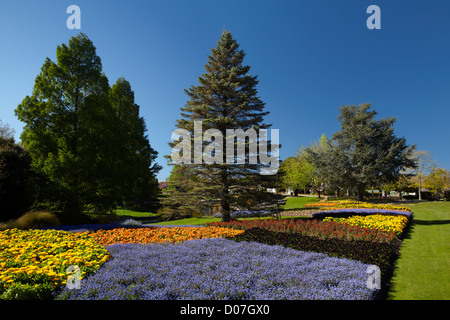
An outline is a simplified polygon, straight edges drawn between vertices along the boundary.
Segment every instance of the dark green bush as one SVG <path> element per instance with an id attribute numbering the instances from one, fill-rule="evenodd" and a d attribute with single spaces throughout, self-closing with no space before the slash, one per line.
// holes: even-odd
<path id="1" fill-rule="evenodd" d="M 0 137 L 0 221 L 7 221 L 18 217 L 29 209 L 34 200 L 33 190 L 31 182 L 32 171 L 31 168 L 31 158 L 28 151 L 15 143 L 13 138 L 8 139 Z"/>
<path id="2" fill-rule="evenodd" d="M 444 198 L 446 201 L 450 201 L 450 188 L 449 190 L 445 190 L 444 193 Z"/>

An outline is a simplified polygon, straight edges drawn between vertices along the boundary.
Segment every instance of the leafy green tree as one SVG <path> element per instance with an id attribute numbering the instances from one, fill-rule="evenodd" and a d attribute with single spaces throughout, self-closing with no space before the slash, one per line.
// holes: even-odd
<path id="1" fill-rule="evenodd" d="M 56 203 L 56 209 L 68 214 L 78 214 L 88 204 L 98 211 L 108 211 L 114 208 L 117 201 L 130 194 L 130 179 L 123 179 L 123 173 L 128 174 L 135 161 L 124 165 L 132 153 L 153 156 L 153 151 L 147 148 L 147 153 L 141 151 L 143 147 L 138 150 L 134 149 L 137 143 L 128 140 L 131 136 L 142 132 L 141 128 L 130 133 L 126 126 L 137 118 L 122 114 L 133 108 L 137 111 L 129 92 L 122 93 L 120 88 L 128 85 L 121 79 L 113 89 L 109 88 L 108 80 L 102 72 L 102 65 L 92 41 L 83 33 L 71 38 L 68 43 L 57 47 L 56 63 L 47 58 L 35 82 L 32 95 L 26 97 L 16 110 L 16 115 L 25 125 L 21 138 L 23 143 L 30 152 L 33 160 L 32 167 L 42 179 L 40 186 L 41 200 L 49 200 Z"/>
<path id="2" fill-rule="evenodd" d="M 427 177 L 431 174 L 433 167 L 433 163 L 431 154 L 427 151 L 417 151 L 413 153 L 413 160 L 417 162 L 417 167 L 409 172 L 411 176 L 409 178 L 410 183 L 417 188 L 418 195 L 418 199 L 422 201 L 422 190 L 425 186 Z"/>
<path id="3" fill-rule="evenodd" d="M 373 185 L 388 183 L 395 180 L 408 168 L 415 168 L 417 163 L 411 158 L 416 146 L 407 146 L 405 138 L 400 138 L 395 136 L 393 126 L 396 120 L 395 118 L 390 118 L 375 120 L 376 111 L 370 110 L 371 104 L 364 104 L 357 106 L 353 105 L 343 106 L 340 109 L 339 121 L 341 122 L 341 129 L 333 135 L 332 139 L 343 152 L 344 166 L 349 169 L 343 172 L 343 179 L 349 183 L 354 185 L 358 194 L 358 200 L 363 200 L 365 189 Z"/>
<path id="4" fill-rule="evenodd" d="M 16 218 L 29 209 L 34 199 L 32 184 L 31 158 L 28 151 L 16 143 L 12 137 L 6 138 L 7 134 L 1 134 L 0 140 L 0 221 Z M 1 126 L 0 128 L 6 128 Z"/>
<path id="5" fill-rule="evenodd" d="M 338 193 L 342 189 L 351 189 L 351 184 L 346 178 L 350 169 L 347 162 L 343 148 L 336 144 L 334 141 L 328 139 L 323 134 L 319 141 L 314 143 L 305 150 L 308 159 L 314 169 L 312 175 L 313 179 L 312 182 L 317 192 L 320 192 L 325 190 L 332 190 Z"/>
<path id="6" fill-rule="evenodd" d="M 318 169 L 318 174 L 323 177 L 330 186 L 356 189 L 359 201 L 363 200 L 365 188 L 375 185 L 382 185 L 397 181 L 406 169 L 417 167 L 412 155 L 416 146 L 407 146 L 405 138 L 395 137 L 393 125 L 396 118 L 390 118 L 375 120 L 376 111 L 370 109 L 370 104 L 363 104 L 358 106 L 352 105 L 340 107 L 339 121 L 341 122 L 341 129 L 333 135 L 331 141 L 327 143 L 327 147 L 318 150 L 309 149 L 314 166 Z"/>
<path id="7" fill-rule="evenodd" d="M 206 209 L 205 206 L 211 204 L 205 195 L 199 192 L 204 190 L 200 176 L 195 175 L 190 172 L 190 166 L 186 165 L 174 165 L 168 180 L 168 187 L 161 201 L 163 207 L 160 211 L 162 220 L 169 220 L 180 219 L 201 214 L 202 210 Z"/>
<path id="8" fill-rule="evenodd" d="M 290 188 L 294 190 L 295 194 L 297 194 L 299 190 L 305 189 L 308 187 L 312 186 L 314 177 L 313 175 L 316 168 L 309 162 L 304 148 L 301 148 L 294 157 L 289 157 L 284 160 L 281 164 L 280 169 L 280 184 L 285 188 Z"/>
<path id="9" fill-rule="evenodd" d="M 226 129 L 241 129 L 246 131 L 252 127 L 256 130 L 268 128 L 270 126 L 263 123 L 263 117 L 269 113 L 263 110 L 265 105 L 257 95 L 257 77 L 249 75 L 250 67 L 243 64 L 245 55 L 244 50 L 239 50 L 239 46 L 229 31 L 224 31 L 219 40 L 216 48 L 211 49 L 211 54 L 205 67 L 206 73 L 199 77 L 199 85 L 191 87 L 185 91 L 189 98 L 185 107 L 181 108 L 181 114 L 182 118 L 177 120 L 176 126 L 181 129 L 185 129 L 190 132 L 194 132 L 194 121 L 202 121 L 203 130 L 216 129 L 226 138 Z M 218 199 L 222 209 L 222 220 L 229 221 L 231 208 L 240 202 L 239 197 L 249 197 L 260 193 L 262 178 L 259 172 L 262 163 L 252 164 L 247 163 L 231 165 L 226 164 L 226 155 L 223 151 L 223 162 L 210 164 L 187 164 L 189 175 L 198 177 L 199 185 L 194 189 L 196 194 L 203 196 L 204 200 L 213 199 Z M 170 147 L 174 147 L 176 143 L 170 143 Z"/>
<path id="10" fill-rule="evenodd" d="M 110 93 L 110 98 L 119 123 L 118 130 L 116 133 L 117 138 L 115 142 L 118 147 L 116 149 L 116 158 L 120 165 L 121 170 L 112 170 L 117 176 L 117 180 L 122 182 L 118 184 L 121 188 L 118 198 L 133 199 L 153 199 L 157 198 L 159 189 L 158 182 L 155 177 L 161 168 L 155 161 L 158 154 L 151 146 L 146 133 L 147 129 L 145 123 L 144 118 L 140 116 L 140 107 L 135 102 L 134 93 L 129 82 L 123 78 L 119 78 L 116 83 L 112 86 Z"/>
<path id="11" fill-rule="evenodd" d="M 3 124 L 2 120 L 0 120 L 0 138 L 8 139 L 13 138 L 14 138 L 14 133 L 15 133 L 14 129 L 11 129 L 8 123 Z"/>
<path id="12" fill-rule="evenodd" d="M 427 178 L 426 181 L 426 187 L 430 190 L 435 192 L 435 194 L 440 194 L 445 190 L 449 188 L 450 188 L 450 173 L 447 169 L 435 167 L 433 167 L 431 172 Z"/>
<path id="13" fill-rule="evenodd" d="M 301 165 L 300 160 L 295 157 L 288 157 L 281 163 L 280 170 L 280 186 L 287 189 L 293 189 L 296 195 L 300 188 L 300 184 L 302 184 Z"/>

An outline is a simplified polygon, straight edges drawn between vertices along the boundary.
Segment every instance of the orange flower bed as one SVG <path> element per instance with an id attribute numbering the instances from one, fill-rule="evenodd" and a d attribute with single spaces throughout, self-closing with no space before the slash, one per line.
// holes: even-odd
<path id="1" fill-rule="evenodd" d="M 322 202 L 319 202 L 315 203 L 310 203 L 303 205 L 306 207 L 333 207 L 337 205 L 336 203 L 323 202 L 321 203 Z"/>
<path id="2" fill-rule="evenodd" d="M 228 228 L 216 227 L 172 227 L 168 228 L 164 227 L 140 228 L 118 228 L 110 230 L 99 230 L 88 235 L 92 236 L 98 243 L 105 245 L 110 245 L 116 243 L 142 243 L 146 244 L 153 243 L 164 243 L 162 242 L 178 243 L 190 240 L 208 238 L 212 238 L 231 237 L 244 232 L 243 230 L 236 230 Z"/>

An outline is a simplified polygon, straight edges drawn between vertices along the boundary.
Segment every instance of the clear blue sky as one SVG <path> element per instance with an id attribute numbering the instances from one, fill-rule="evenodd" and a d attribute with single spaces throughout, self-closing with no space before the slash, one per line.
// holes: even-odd
<path id="1" fill-rule="evenodd" d="M 406 137 L 408 144 L 417 144 L 417 150 L 428 150 L 439 165 L 450 170 L 450 0 L 423 0 L 417 1 L 383 0 L 233 1 L 204 0 L 176 1 L 115 1 L 49 0 L 43 1 L 1 0 L 0 5 L 0 119 L 15 129 L 17 141 L 24 125 L 14 116 L 14 110 L 26 95 L 31 95 L 34 81 L 46 57 L 55 61 L 56 47 L 82 31 L 94 42 L 103 64 L 103 70 L 112 85 L 121 75 L 130 82 L 147 125 L 150 143 L 160 154 L 158 161 L 164 168 L 157 178 L 164 181 L 171 171 L 162 155 L 171 154 L 168 145 L 177 118 L 187 99 L 184 89 L 197 84 L 197 77 L 203 73 L 210 49 L 215 46 L 224 28 L 230 30 L 247 55 L 245 62 L 252 67 L 250 73 L 259 77 L 259 94 L 270 114 L 265 120 L 275 129 L 279 129 L 282 159 L 292 155 L 303 145 L 309 145 L 324 133 L 329 137 L 339 129 L 337 118 L 340 105 L 370 103 L 381 117 L 396 117 L 395 134 Z M 67 8 L 71 3 L 81 7 L 81 30 L 70 30 L 66 28 Z M 373 4 L 381 8 L 381 30 L 370 30 L 366 27 L 367 7 Z"/>

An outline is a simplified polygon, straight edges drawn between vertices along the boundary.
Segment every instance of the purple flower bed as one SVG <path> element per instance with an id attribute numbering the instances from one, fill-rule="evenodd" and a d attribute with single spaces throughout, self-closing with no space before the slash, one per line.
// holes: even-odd
<path id="1" fill-rule="evenodd" d="M 271 214 L 271 210 L 237 210 L 231 213 L 230 212 L 230 217 L 233 218 L 239 218 L 258 217 L 262 217 L 267 216 Z M 221 213 L 218 213 L 214 215 L 214 217 L 219 218 L 221 218 Z"/>
<path id="2" fill-rule="evenodd" d="M 376 291 L 367 288 L 366 283 L 368 276 L 366 272 L 368 265 L 358 261 L 332 257 L 325 254 L 300 251 L 280 246 L 274 246 L 252 242 L 237 242 L 225 239 L 218 238 L 187 241 L 180 244 L 116 244 L 107 247 L 113 258 L 104 264 L 97 273 L 81 281 L 81 289 L 64 289 L 56 295 L 56 299 L 84 300 L 89 299 L 148 299 L 153 300 L 186 299 L 224 300 L 253 299 L 269 300 L 276 299 L 361 299 L 366 300 L 374 298 Z"/>
<path id="3" fill-rule="evenodd" d="M 329 216 L 336 217 L 347 217 L 353 215 L 365 215 L 380 214 L 399 215 L 403 215 L 410 219 L 412 218 L 412 212 L 407 211 L 395 210 L 378 209 L 358 208 L 341 208 L 343 209 L 338 209 L 326 210 L 321 212 L 317 212 L 312 214 L 313 218 L 322 219 Z"/>

